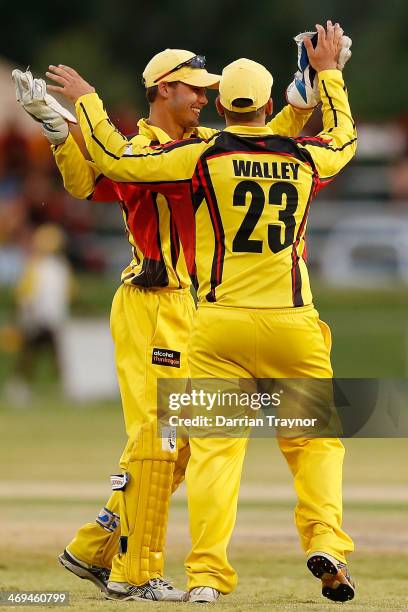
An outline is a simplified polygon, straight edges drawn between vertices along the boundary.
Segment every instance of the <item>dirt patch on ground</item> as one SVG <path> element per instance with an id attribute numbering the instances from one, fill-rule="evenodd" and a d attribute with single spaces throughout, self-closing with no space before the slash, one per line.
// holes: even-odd
<path id="1" fill-rule="evenodd" d="M 2 512 L 6 527 L 2 534 L 2 548 L 22 555 L 30 551 L 36 554 L 48 554 L 53 556 L 64 548 L 76 531 L 84 522 L 92 520 L 97 510 L 92 504 L 79 508 L 61 505 L 55 506 L 45 504 L 23 507 L 19 504 L 7 504 Z M 298 536 L 293 520 L 293 512 L 282 508 L 272 509 L 254 509 L 250 507 L 239 510 L 237 522 L 232 541 L 232 547 L 252 551 L 259 551 L 273 549 L 296 553 L 299 552 Z M 381 512 L 367 513 L 363 510 L 351 510 L 346 513 L 344 526 L 355 542 L 356 550 L 365 551 L 375 554 L 382 552 L 403 552 L 408 550 L 408 531 L 404 513 Z M 190 545 L 187 510 L 182 507 L 171 508 L 167 542 L 168 551 L 186 553 Z"/>
<path id="2" fill-rule="evenodd" d="M 27 500 L 35 498 L 71 499 L 94 500 L 99 498 L 104 499 L 110 495 L 109 487 L 105 484 L 94 483 L 54 482 L 31 481 L 27 482 L 16 482 L 0 481 L 0 499 L 18 499 Z M 408 502 L 408 487 L 396 485 L 386 486 L 362 486 L 344 486 L 344 499 L 349 501 L 374 502 Z M 291 501 L 296 499 L 292 485 L 283 485 L 263 486 L 259 484 L 249 484 L 243 483 L 240 492 L 240 499 L 247 501 Z M 185 488 L 183 485 L 175 494 L 178 498 L 185 498 Z"/>

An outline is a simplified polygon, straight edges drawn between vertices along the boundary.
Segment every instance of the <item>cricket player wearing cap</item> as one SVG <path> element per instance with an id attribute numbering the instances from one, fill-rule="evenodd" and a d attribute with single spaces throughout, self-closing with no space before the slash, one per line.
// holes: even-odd
<path id="1" fill-rule="evenodd" d="M 128 440 L 120 465 L 130 468 L 131 480 L 128 484 L 117 478 L 112 482 L 113 493 L 95 521 L 81 527 L 60 558 L 61 563 L 76 574 L 92 580 L 106 593 L 113 556 L 119 551 L 121 489 L 126 487 L 130 494 L 124 521 L 128 537 L 129 565 L 122 565 L 118 582 L 127 584 L 110 590 L 109 597 L 125 600 L 140 599 L 178 601 L 185 594 L 163 579 L 164 567 L 163 553 L 170 496 L 184 478 L 189 449 L 187 442 L 175 439 L 171 430 L 167 440 L 158 439 L 156 433 L 156 380 L 160 377 L 185 377 L 189 375 L 187 356 L 187 346 L 195 305 L 189 290 L 190 280 L 174 218 L 165 198 L 157 192 L 142 192 L 125 184 L 115 184 L 101 174 L 93 162 L 86 162 L 71 134 L 66 140 L 54 149 L 54 155 L 68 191 L 76 197 L 102 201 L 119 201 L 133 255 L 132 261 L 122 274 L 122 283 L 114 298 L 111 315 L 111 328 L 115 346 L 115 358 Z M 138 121 L 138 134 L 128 141 L 140 146 L 161 144 L 180 138 L 187 139 L 196 134 L 201 110 L 207 103 L 205 88 L 218 86 L 219 75 L 209 73 L 205 68 L 205 58 L 186 50 L 166 49 L 152 58 L 143 72 L 143 79 L 150 108 L 149 118 Z M 201 137 L 209 137 L 214 131 L 199 127 Z M 58 80 L 58 68 L 53 67 L 53 79 Z M 116 580 L 113 572 L 110 583 Z"/>
<path id="2" fill-rule="evenodd" d="M 170 494 L 183 479 L 190 451 L 185 441 L 178 441 L 176 449 L 172 431 L 166 440 L 158 440 L 156 433 L 156 378 L 161 377 L 188 377 L 187 344 L 194 308 L 189 291 L 194 217 L 184 219 L 183 227 L 187 228 L 182 237 L 178 233 L 180 209 L 174 212 L 169 206 L 166 198 L 154 189 L 147 191 L 128 184 L 112 182 L 100 173 L 94 163 L 86 161 L 68 130 L 56 136 L 66 125 L 57 116 L 56 124 L 51 125 L 48 107 L 47 128 L 53 128 L 54 154 L 68 191 L 74 196 L 99 201 L 120 201 L 133 259 L 122 275 L 122 283 L 113 302 L 111 320 L 119 382 L 129 442 L 122 456 L 121 465 L 131 476 L 129 482 L 117 477 L 113 479 L 114 492 L 94 522 L 83 525 L 60 558 L 61 563 L 76 575 L 91 580 L 106 593 L 112 559 L 118 549 L 120 516 L 122 520 L 121 548 L 129 553 L 119 556 L 110 578 L 109 598 L 124 599 L 179 600 L 183 594 L 163 579 L 163 551 Z M 209 138 L 217 131 L 198 126 L 200 112 L 207 102 L 204 88 L 214 86 L 220 78 L 205 71 L 205 58 L 185 50 L 168 49 L 153 57 L 146 67 L 143 78 L 150 107 L 150 119 L 139 121 L 139 134 L 126 142 L 128 146 L 161 145 L 175 139 L 187 140 L 194 136 Z M 297 134 L 310 115 L 311 109 L 302 112 L 288 106 L 272 121 L 273 129 L 284 134 Z M 63 74 L 77 75 L 71 68 L 51 66 L 48 75 L 60 84 Z M 126 488 L 126 505 L 122 508 L 125 496 L 122 492 Z"/>
<path id="3" fill-rule="evenodd" d="M 270 92 L 272 77 L 264 67 L 243 58 L 224 68 L 220 84 L 219 111 L 226 116 L 227 129 L 205 141 L 183 141 L 149 150 L 128 145 L 112 125 L 96 93 L 84 93 L 75 104 L 85 141 L 98 167 L 110 178 L 164 193 L 172 210 L 183 206 L 188 219 L 187 199 L 196 217 L 196 258 L 189 271 L 197 279 L 199 305 L 190 343 L 190 366 L 192 378 L 331 378 L 330 331 L 314 309 L 304 253 L 307 217 L 314 195 L 350 161 L 356 150 L 356 133 L 342 76 L 337 67 L 338 41 L 342 31 L 328 22 L 327 31 L 319 25 L 316 49 L 309 40 L 304 40 L 311 64 L 318 73 L 324 129 L 317 137 L 293 139 L 277 136 L 264 120 L 272 111 Z M 190 439 L 191 455 L 186 474 L 188 489 L 192 549 L 186 561 L 191 601 L 207 602 L 233 590 L 238 578 L 228 561 L 226 551 L 235 521 L 240 476 L 247 439 Z M 341 483 L 344 449 L 338 438 L 279 438 L 279 443 L 292 472 L 298 499 L 295 518 L 310 571 L 322 581 L 322 594 L 335 601 L 345 601 L 354 597 L 354 587 L 346 567 L 346 554 L 353 550 L 352 539 L 341 529 L 342 513 Z"/>

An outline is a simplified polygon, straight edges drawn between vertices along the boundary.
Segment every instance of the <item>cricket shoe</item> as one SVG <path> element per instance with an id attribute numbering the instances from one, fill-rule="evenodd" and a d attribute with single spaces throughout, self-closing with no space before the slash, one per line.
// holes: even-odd
<path id="1" fill-rule="evenodd" d="M 204 587 L 196 587 L 191 590 L 189 594 L 188 602 L 193 603 L 205 604 L 212 603 L 216 603 L 221 593 L 217 589 L 210 587 L 202 586 Z"/>
<path id="2" fill-rule="evenodd" d="M 160 578 L 154 578 L 140 586 L 133 585 L 126 582 L 109 582 L 107 586 L 107 591 L 105 595 L 106 599 L 126 601 L 139 600 L 178 602 L 185 601 L 188 594 L 184 591 L 177 589 L 167 580 Z"/>
<path id="3" fill-rule="evenodd" d="M 314 552 L 307 558 L 307 566 L 314 576 L 322 580 L 322 595 L 327 598 L 333 601 L 342 602 L 348 601 L 353 599 L 355 594 L 355 585 L 349 573 L 347 565 L 339 561 L 335 558 L 328 554 L 323 552 Z"/>
<path id="4" fill-rule="evenodd" d="M 94 583 L 102 591 L 106 593 L 108 589 L 107 586 L 110 574 L 110 570 L 108 569 L 96 566 L 90 565 L 80 560 L 75 557 L 65 549 L 63 553 L 58 556 L 59 561 L 66 569 L 82 579 L 88 580 Z"/>

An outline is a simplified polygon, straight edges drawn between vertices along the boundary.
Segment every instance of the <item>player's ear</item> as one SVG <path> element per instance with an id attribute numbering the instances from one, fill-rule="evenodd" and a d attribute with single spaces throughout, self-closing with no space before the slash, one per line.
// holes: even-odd
<path id="1" fill-rule="evenodd" d="M 170 88 L 168 83 L 162 81 L 158 83 L 158 92 L 160 96 L 166 99 L 169 97 L 169 90 Z"/>
<path id="2" fill-rule="evenodd" d="M 220 96 L 217 96 L 216 100 L 215 101 L 216 109 L 218 114 L 223 117 L 225 115 L 224 111 L 224 107 L 221 104 L 220 100 Z"/>
<path id="3" fill-rule="evenodd" d="M 265 108 L 266 114 L 266 116 L 271 116 L 273 112 L 273 102 L 272 98 L 270 98 L 267 103 Z"/>

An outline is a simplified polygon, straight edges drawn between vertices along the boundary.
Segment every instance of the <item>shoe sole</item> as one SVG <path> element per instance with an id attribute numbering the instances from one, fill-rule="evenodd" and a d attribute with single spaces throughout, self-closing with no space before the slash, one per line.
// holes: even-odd
<path id="1" fill-rule="evenodd" d="M 62 553 L 58 558 L 63 567 L 72 573 L 76 576 L 82 579 L 89 580 L 103 592 L 106 594 L 108 591 L 106 585 L 89 571 L 85 568 L 68 560 Z"/>
<path id="2" fill-rule="evenodd" d="M 141 601 L 145 602 L 149 601 L 153 602 L 157 600 L 150 600 L 133 595 L 126 596 L 125 594 L 123 595 L 114 595 L 106 590 L 105 593 L 105 599 L 115 601 Z"/>
<path id="3" fill-rule="evenodd" d="M 325 557 L 318 555 L 309 558 L 307 562 L 307 567 L 316 578 L 321 579 L 323 583 L 322 592 L 323 596 L 333 601 L 342 602 L 353 600 L 355 593 L 354 588 L 344 575 L 330 560 Z M 332 586 L 335 582 L 339 583 L 337 587 Z"/>
<path id="4" fill-rule="evenodd" d="M 218 596 L 217 598 L 207 599 L 199 599 L 201 598 L 195 599 L 190 599 L 184 600 L 188 603 L 207 604 L 214 604 L 218 602 L 219 600 Z"/>
<path id="5" fill-rule="evenodd" d="M 185 600 L 187 603 L 202 604 L 216 604 L 219 600 L 219 595 L 218 597 L 209 599 L 210 598 L 200 598 L 200 596 L 197 597 L 199 598 L 189 598 Z"/>

